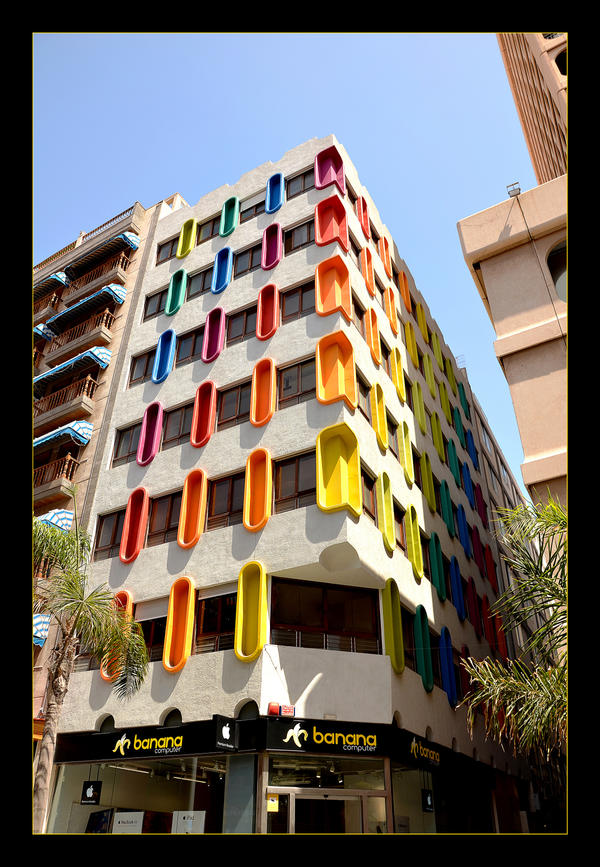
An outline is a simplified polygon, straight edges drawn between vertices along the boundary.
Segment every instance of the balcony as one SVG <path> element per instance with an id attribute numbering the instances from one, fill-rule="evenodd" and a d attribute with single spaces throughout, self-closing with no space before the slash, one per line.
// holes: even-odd
<path id="1" fill-rule="evenodd" d="M 71 355 L 82 352 L 93 346 L 109 345 L 112 339 L 111 329 L 116 316 L 108 308 L 103 311 L 76 325 L 54 338 L 51 342 L 44 356 L 44 360 L 49 362 L 54 366 L 60 363 Z"/>
<path id="2" fill-rule="evenodd" d="M 66 456 L 34 469 L 33 477 L 34 497 L 35 506 L 49 503 L 69 497 L 68 487 L 73 481 L 80 463 L 69 454 Z"/>
<path id="3" fill-rule="evenodd" d="M 94 407 L 94 394 L 99 384 L 90 374 L 83 378 L 55 392 L 48 394 L 34 402 L 34 431 L 38 436 L 56 426 L 81 417 L 91 415 Z"/>
<path id="4" fill-rule="evenodd" d="M 52 292 L 35 301 L 33 305 L 33 323 L 36 325 L 45 320 L 58 311 L 61 298 L 61 295 L 55 292 Z"/>
<path id="5" fill-rule="evenodd" d="M 62 301 L 70 304 L 104 285 L 111 283 L 119 283 L 124 284 L 131 261 L 128 251 L 122 251 L 73 280 L 64 290 L 62 294 Z"/>

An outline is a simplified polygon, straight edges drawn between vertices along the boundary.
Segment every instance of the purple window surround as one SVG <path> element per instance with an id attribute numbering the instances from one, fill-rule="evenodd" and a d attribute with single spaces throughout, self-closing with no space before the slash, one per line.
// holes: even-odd
<path id="1" fill-rule="evenodd" d="M 155 401 L 147 406 L 144 415 L 138 445 L 136 460 L 139 466 L 145 466 L 151 462 L 159 449 L 162 430 L 163 416 L 163 406 L 159 401 Z"/>
<path id="2" fill-rule="evenodd" d="M 264 230 L 263 235 L 262 243 L 261 266 L 263 270 L 269 270 L 276 266 L 282 257 L 283 251 L 283 234 L 281 225 L 278 223 L 273 223 Z"/>
<path id="3" fill-rule="evenodd" d="M 220 307 L 215 307 L 208 315 L 205 324 L 201 356 L 202 360 L 206 363 L 210 363 L 216 359 L 223 348 L 225 335 L 225 326 L 226 318 L 224 309 Z"/>

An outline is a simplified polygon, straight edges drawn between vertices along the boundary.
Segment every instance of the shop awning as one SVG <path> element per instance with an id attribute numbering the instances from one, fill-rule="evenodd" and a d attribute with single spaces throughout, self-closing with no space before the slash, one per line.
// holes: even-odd
<path id="1" fill-rule="evenodd" d="M 38 520 L 48 524 L 53 525 L 63 530 L 67 531 L 71 528 L 73 520 L 73 511 L 62 509 L 55 509 L 36 518 Z"/>
<path id="2" fill-rule="evenodd" d="M 59 442 L 70 439 L 79 445 L 86 445 L 89 441 L 93 430 L 93 426 L 90 422 L 82 421 L 74 421 L 66 424 L 33 440 L 33 445 L 34 449 L 50 442 Z"/>
<path id="3" fill-rule="evenodd" d="M 39 646 L 43 646 L 47 637 L 48 633 L 51 615 L 37 614 L 33 616 L 33 643 Z"/>
<path id="4" fill-rule="evenodd" d="M 66 371 L 71 370 L 84 369 L 94 363 L 97 363 L 102 369 L 106 368 L 111 359 L 112 351 L 104 347 L 96 346 L 89 349 L 55 367 L 48 370 L 33 379 L 34 393 L 35 400 L 41 396 L 43 392 L 41 386 L 44 386 L 63 375 Z"/>
<path id="5" fill-rule="evenodd" d="M 126 294 L 126 288 L 119 284 L 108 284 L 96 292 L 49 318 L 44 327 L 56 336 L 66 330 L 75 322 L 82 321 L 85 316 L 94 312 L 111 301 L 122 304 Z"/>

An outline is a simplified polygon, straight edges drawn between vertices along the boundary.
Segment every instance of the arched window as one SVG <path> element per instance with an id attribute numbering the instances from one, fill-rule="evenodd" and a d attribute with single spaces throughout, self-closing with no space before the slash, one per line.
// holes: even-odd
<path id="1" fill-rule="evenodd" d="M 566 243 L 564 240 L 554 247 L 547 256 L 547 264 L 554 283 L 555 289 L 559 298 L 566 303 L 567 297 L 567 258 Z"/>

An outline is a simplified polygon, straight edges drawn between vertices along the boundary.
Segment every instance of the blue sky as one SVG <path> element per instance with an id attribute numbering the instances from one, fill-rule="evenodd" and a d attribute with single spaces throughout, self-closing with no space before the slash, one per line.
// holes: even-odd
<path id="1" fill-rule="evenodd" d="M 235 183 L 242 174 L 311 138 L 334 134 L 347 150 L 454 354 L 464 359 L 471 384 L 522 491 L 522 449 L 509 390 L 493 351 L 494 332 L 463 258 L 456 223 L 507 198 L 506 185 L 518 180 L 523 191 L 537 185 L 494 33 L 287 33 L 122 33 L 34 33 L 34 164 L 33 261 L 38 262 L 138 201 L 146 208 L 177 191 L 191 204 L 223 183 Z"/>

